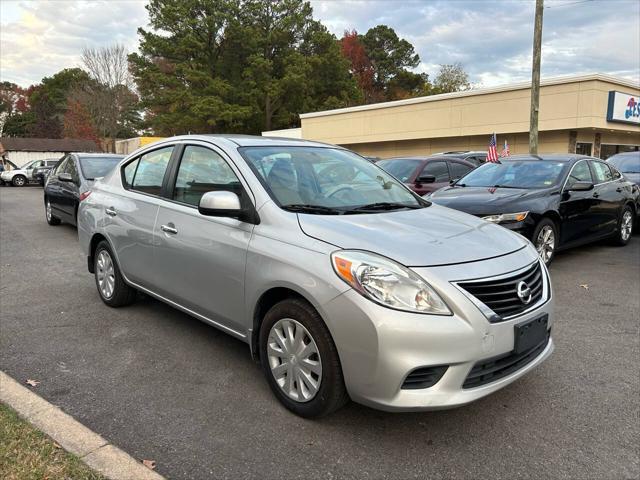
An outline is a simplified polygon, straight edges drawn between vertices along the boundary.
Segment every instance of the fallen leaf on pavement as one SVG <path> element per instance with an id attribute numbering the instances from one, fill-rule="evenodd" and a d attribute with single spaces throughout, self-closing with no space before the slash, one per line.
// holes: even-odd
<path id="1" fill-rule="evenodd" d="M 155 470 L 156 463 L 154 460 L 150 460 L 144 459 L 142 461 L 143 465 L 153 470 L 154 468 Z"/>
<path id="2" fill-rule="evenodd" d="M 582 288 L 584 288 L 586 290 L 590 289 L 589 288 L 589 285 L 587 284 L 582 284 L 578 285 Z"/>
<path id="3" fill-rule="evenodd" d="M 42 382 L 31 379 L 27 379 L 26 382 L 29 385 L 33 387 L 35 387 Z"/>
<path id="4" fill-rule="evenodd" d="M 61 449 L 62 447 L 58 444 L 55 442 L 53 443 L 53 447 L 57 449 Z"/>

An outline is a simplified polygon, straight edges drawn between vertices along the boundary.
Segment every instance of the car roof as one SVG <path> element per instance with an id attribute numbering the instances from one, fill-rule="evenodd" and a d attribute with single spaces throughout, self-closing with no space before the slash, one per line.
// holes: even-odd
<path id="1" fill-rule="evenodd" d="M 465 163 L 472 163 L 462 157 L 445 155 L 441 154 L 434 154 L 436 155 L 424 156 L 418 156 L 398 157 L 394 157 L 384 160 L 409 160 L 422 161 L 445 160 L 459 160 Z"/>
<path id="2" fill-rule="evenodd" d="M 535 161 L 572 162 L 582 159 L 600 160 L 600 159 L 588 156 L 576 154 L 555 154 L 552 153 L 548 154 L 541 154 L 537 155 L 529 154 L 525 154 L 511 155 L 507 157 L 502 157 L 499 159 L 501 163 L 513 161 Z"/>
<path id="3" fill-rule="evenodd" d="M 630 151 L 626 152 L 621 152 L 613 155 L 608 158 L 610 158 L 622 156 L 640 156 L 640 151 Z"/>
<path id="4" fill-rule="evenodd" d="M 103 153 L 73 152 L 72 154 L 78 157 L 83 157 L 83 158 L 87 157 L 92 158 L 90 157 L 99 158 L 118 158 L 122 159 L 126 156 L 121 154 L 107 153 Z"/>
<path id="5" fill-rule="evenodd" d="M 260 136 L 236 134 L 192 134 L 190 135 L 182 135 L 164 139 L 157 143 L 169 143 L 173 141 L 198 140 L 231 147 L 270 146 L 315 146 L 322 147 L 343 148 L 338 146 L 320 142 L 293 138 Z"/>

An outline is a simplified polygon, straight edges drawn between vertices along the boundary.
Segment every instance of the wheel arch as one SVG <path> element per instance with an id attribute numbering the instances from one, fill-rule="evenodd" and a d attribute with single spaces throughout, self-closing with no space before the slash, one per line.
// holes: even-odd
<path id="1" fill-rule="evenodd" d="M 95 273 L 94 263 L 95 251 L 99 243 L 104 240 L 111 246 L 109 241 L 103 234 L 99 233 L 94 233 L 90 241 L 88 255 L 87 259 L 88 263 L 88 269 L 91 274 Z M 111 248 L 112 252 L 113 250 L 112 246 Z M 117 257 L 116 260 L 117 263 Z"/>

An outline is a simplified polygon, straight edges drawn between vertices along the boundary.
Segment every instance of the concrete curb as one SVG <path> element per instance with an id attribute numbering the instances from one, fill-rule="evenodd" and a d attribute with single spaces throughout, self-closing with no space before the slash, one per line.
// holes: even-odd
<path id="1" fill-rule="evenodd" d="M 163 476 L 148 468 L 120 449 L 112 445 L 99 435 L 89 429 L 6 374 L 0 370 L 0 400 L 16 411 L 19 415 L 50 437 L 66 450 L 77 456 L 90 467 L 112 480 L 164 480 Z"/>

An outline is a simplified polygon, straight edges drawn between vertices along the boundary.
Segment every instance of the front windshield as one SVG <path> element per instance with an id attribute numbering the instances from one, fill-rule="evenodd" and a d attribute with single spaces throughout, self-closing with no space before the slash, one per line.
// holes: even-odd
<path id="1" fill-rule="evenodd" d="M 274 200 L 283 208 L 288 210 L 319 214 L 368 213 L 373 210 L 404 208 L 420 208 L 429 204 L 413 194 L 404 186 L 380 168 L 363 158 L 351 152 L 339 149 L 319 147 L 243 147 L 239 151 L 265 186 Z"/>
<path id="2" fill-rule="evenodd" d="M 620 172 L 625 173 L 640 173 L 640 151 L 636 155 L 617 155 L 610 157 L 607 161 L 615 166 Z"/>
<path id="3" fill-rule="evenodd" d="M 531 189 L 544 188 L 559 184 L 568 168 L 568 162 L 561 162 L 529 160 L 521 161 L 506 161 L 502 163 L 486 163 L 475 169 L 458 181 L 455 185 L 474 187 L 497 187 Z"/>
<path id="4" fill-rule="evenodd" d="M 80 157 L 80 165 L 84 178 L 88 180 L 93 180 L 96 178 L 103 177 L 120 161 L 123 157 Z"/>
<path id="5" fill-rule="evenodd" d="M 390 159 L 377 162 L 376 164 L 403 182 L 407 183 L 421 162 L 421 160 L 415 159 Z"/>

